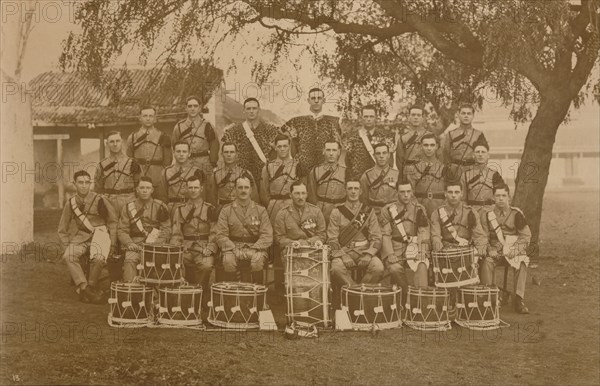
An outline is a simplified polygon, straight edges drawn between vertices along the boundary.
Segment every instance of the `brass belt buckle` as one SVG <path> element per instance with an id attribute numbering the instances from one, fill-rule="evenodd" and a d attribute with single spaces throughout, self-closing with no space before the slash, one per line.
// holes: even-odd
<path id="1" fill-rule="evenodd" d="M 432 198 L 433 200 L 433 193 L 430 191 L 428 191 L 427 194 L 427 198 L 431 200 Z"/>

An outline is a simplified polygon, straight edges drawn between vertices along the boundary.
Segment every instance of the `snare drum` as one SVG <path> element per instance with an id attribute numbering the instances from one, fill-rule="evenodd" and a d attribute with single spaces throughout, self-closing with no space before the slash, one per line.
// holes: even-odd
<path id="1" fill-rule="evenodd" d="M 342 309 L 348 313 L 352 325 L 355 330 L 370 330 L 375 326 L 381 329 L 387 329 L 396 328 L 401 326 L 401 288 L 387 286 L 383 286 L 376 284 L 357 284 L 359 285 L 345 286 L 342 287 Z"/>
<path id="2" fill-rule="evenodd" d="M 114 326 L 141 327 L 148 325 L 152 323 L 153 289 L 137 283 L 131 283 L 113 282 L 111 285 L 111 295 L 108 301 L 110 308 L 108 319 L 109 325 Z"/>
<path id="3" fill-rule="evenodd" d="M 440 331 L 445 331 L 451 328 L 448 312 L 449 294 L 447 290 L 443 288 L 425 287 L 418 287 L 408 286 L 407 300 L 404 317 L 404 323 L 408 326 L 415 329 L 422 330 L 431 331 L 435 330 Z"/>
<path id="4" fill-rule="evenodd" d="M 196 286 L 182 286 L 178 288 L 163 287 L 159 289 L 159 300 L 158 317 L 157 319 L 159 324 L 175 326 L 197 326 L 202 324 L 201 313 L 202 287 Z"/>
<path id="5" fill-rule="evenodd" d="M 331 323 L 329 312 L 329 268 L 328 253 L 329 249 L 325 246 L 319 248 L 315 247 L 302 246 L 298 247 L 290 246 L 285 249 L 284 259 L 285 263 L 285 282 L 287 306 L 287 318 L 290 325 L 295 322 L 296 325 L 303 327 L 329 327 Z"/>
<path id="6" fill-rule="evenodd" d="M 500 328 L 499 305 L 498 299 L 499 293 L 499 289 L 494 286 L 481 286 L 467 286 L 459 289 L 459 298 L 456 305 L 458 313 L 457 314 L 456 323 L 464 327 L 475 330 L 487 330 Z"/>
<path id="7" fill-rule="evenodd" d="M 236 329 L 248 329 L 259 328 L 259 312 L 268 309 L 266 298 L 267 289 L 265 286 L 251 283 L 233 282 L 220 282 L 212 285 L 211 290 L 211 300 L 208 304 L 209 308 L 209 312 L 208 321 L 215 326 Z"/>
<path id="8" fill-rule="evenodd" d="M 451 288 L 475 284 L 479 283 L 478 266 L 475 254 L 475 249 L 472 247 L 457 247 L 455 248 L 432 252 L 433 268 L 435 279 L 435 286 L 443 288 Z"/>
<path id="9" fill-rule="evenodd" d="M 140 270 L 142 278 L 141 281 L 147 284 L 168 285 L 182 284 L 184 280 L 182 272 L 183 260 L 183 246 L 143 244 L 141 256 L 141 263 L 136 267 Z"/>

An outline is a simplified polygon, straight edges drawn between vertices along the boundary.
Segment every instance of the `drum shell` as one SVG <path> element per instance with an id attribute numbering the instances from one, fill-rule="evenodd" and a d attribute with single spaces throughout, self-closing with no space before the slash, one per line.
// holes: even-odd
<path id="1" fill-rule="evenodd" d="M 459 303 L 465 306 L 463 307 L 458 307 L 457 320 L 472 321 L 486 321 L 499 320 L 499 305 L 498 301 L 499 289 L 494 286 L 487 286 L 480 285 L 476 286 L 467 286 L 459 288 L 459 294 L 460 298 Z M 476 307 L 471 307 L 470 304 L 475 305 L 476 303 Z M 490 301 L 489 305 L 483 304 Z"/>
<path id="2" fill-rule="evenodd" d="M 116 299 L 116 301 L 110 302 L 110 312 L 109 317 L 116 323 L 144 323 L 152 318 L 153 296 L 153 290 L 140 284 L 134 283 L 113 282 L 111 285 L 111 299 Z M 131 306 L 122 306 L 126 302 L 131 302 Z"/>
<path id="3" fill-rule="evenodd" d="M 435 283 L 435 287 L 446 288 L 454 288 L 466 285 L 470 285 L 479 283 L 478 268 L 475 255 L 475 249 L 471 247 L 458 247 L 454 248 L 449 248 L 442 251 L 432 252 L 432 258 Z M 444 273 L 444 269 L 451 269 L 453 272 Z"/>
<path id="4" fill-rule="evenodd" d="M 168 324 L 201 324 L 201 308 L 203 292 L 202 287 L 196 286 L 183 286 L 176 288 L 163 287 L 159 291 L 159 310 L 158 319 L 159 323 Z M 190 323 L 170 323 L 170 321 L 186 321 Z M 173 307 L 178 307 L 181 309 L 173 311 Z M 191 313 L 190 308 L 194 308 Z"/>
<path id="5" fill-rule="evenodd" d="M 285 284 L 287 304 L 287 315 L 289 323 L 295 322 L 302 326 L 328 327 L 330 323 L 329 316 L 329 267 L 327 255 L 328 249 L 307 247 L 287 247 L 284 252 L 285 276 Z"/>
<path id="6" fill-rule="evenodd" d="M 250 283 L 232 282 L 221 282 L 212 285 L 211 290 L 210 314 L 208 320 L 212 324 L 227 328 L 259 328 L 259 323 L 258 316 L 259 312 L 267 309 L 266 297 L 267 289 L 265 286 Z M 240 310 L 237 312 L 232 311 L 232 308 L 239 306 Z M 223 307 L 223 311 L 218 311 L 219 307 Z"/>
<path id="7" fill-rule="evenodd" d="M 168 285 L 182 284 L 184 282 L 182 269 L 183 265 L 183 246 L 165 245 L 143 244 L 141 256 L 141 271 L 142 281 L 147 284 Z M 167 264 L 168 268 L 162 268 L 163 264 Z"/>
<path id="8" fill-rule="evenodd" d="M 425 322 L 429 323 L 440 322 L 445 322 L 449 321 L 448 311 L 449 295 L 448 290 L 431 287 L 424 287 L 416 288 L 409 285 L 407 296 L 407 300 L 405 315 L 405 320 L 409 320 L 415 322 Z M 415 312 L 415 309 L 419 309 L 419 305 L 421 312 Z M 435 306 L 433 309 L 427 306 Z"/>
<path id="9" fill-rule="evenodd" d="M 390 328 L 400 326 L 401 300 L 402 299 L 401 288 L 396 288 L 388 286 L 361 284 L 360 285 L 346 286 L 342 286 L 342 307 L 347 309 L 349 314 L 350 320 L 355 328 L 371 327 L 375 324 L 384 326 L 388 324 Z M 375 312 L 375 307 L 381 307 L 383 312 Z"/>

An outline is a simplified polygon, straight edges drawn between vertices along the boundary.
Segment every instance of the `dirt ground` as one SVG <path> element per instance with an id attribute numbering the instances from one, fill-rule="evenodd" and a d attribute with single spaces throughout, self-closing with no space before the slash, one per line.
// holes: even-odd
<path id="1" fill-rule="evenodd" d="M 539 266 L 530 270 L 526 298 L 531 314 L 518 316 L 509 305 L 501 309 L 501 318 L 511 326 L 490 332 L 471 331 L 454 326 L 449 332 L 423 333 L 407 328 L 383 331 L 376 335 L 364 332 L 323 332 L 317 339 L 287 340 L 278 332 L 206 332 L 176 329 L 114 329 L 107 325 L 108 306 L 86 305 L 78 302 L 69 281 L 67 269 L 61 261 L 50 262 L 56 253 L 51 244 L 57 239 L 53 233 L 36 234 L 36 245 L 23 255 L 1 258 L 1 384 L 75 383 L 116 384 L 440 384 L 599 384 L 599 229 L 598 192 L 583 193 L 548 193 L 545 200 Z M 283 304 L 273 307 L 278 320 L 282 320 Z"/>

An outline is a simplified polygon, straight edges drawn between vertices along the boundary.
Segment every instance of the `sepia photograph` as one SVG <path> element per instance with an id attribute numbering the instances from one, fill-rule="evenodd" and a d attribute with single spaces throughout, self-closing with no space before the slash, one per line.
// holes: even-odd
<path id="1" fill-rule="evenodd" d="M 0 3 L 1 48 L 0 159 L 0 384 L 253 385 L 504 385 L 600 385 L 600 0 L 5 0 Z"/>

